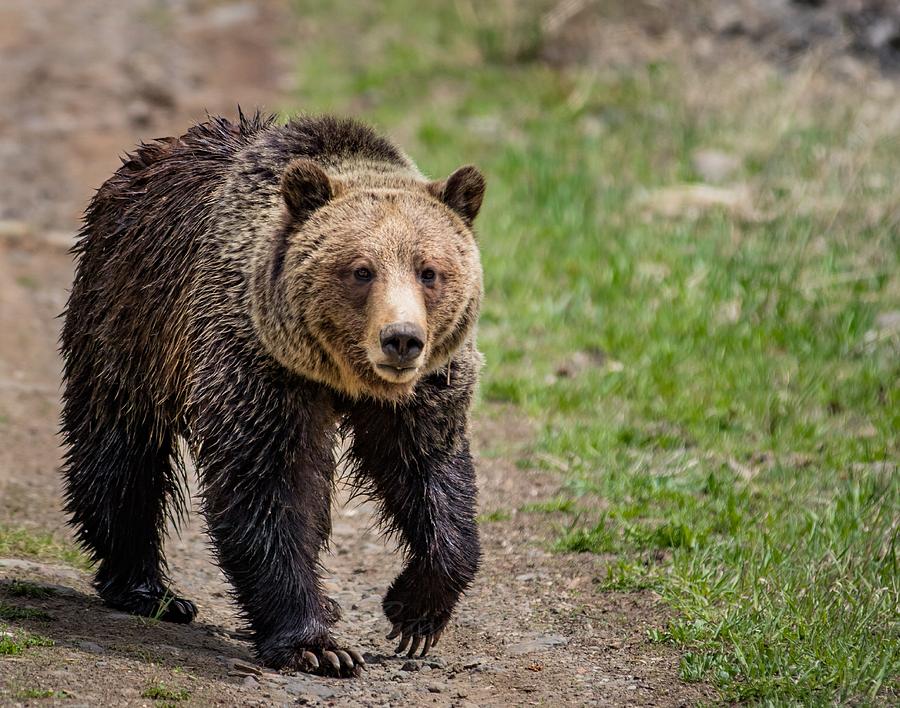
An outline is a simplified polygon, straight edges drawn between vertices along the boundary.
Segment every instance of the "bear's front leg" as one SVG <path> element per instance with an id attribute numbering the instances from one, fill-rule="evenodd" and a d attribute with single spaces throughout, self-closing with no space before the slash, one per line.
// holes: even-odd
<path id="1" fill-rule="evenodd" d="M 471 585 L 481 557 L 476 520 L 476 480 L 467 437 L 467 418 L 475 380 L 475 362 L 468 358 L 453 364 L 449 378 L 445 370 L 418 382 L 413 399 L 396 405 L 361 401 L 350 407 L 345 424 L 354 434 L 349 456 L 360 483 L 369 488 L 380 502 L 384 524 L 398 533 L 407 553 L 407 564 L 389 588 L 382 606 L 393 628 L 387 638 L 401 637 L 397 652 L 407 651 L 410 658 L 420 649 L 423 657 L 439 639 L 462 593 Z"/>
<path id="2" fill-rule="evenodd" d="M 365 663 L 358 651 L 339 648 L 328 630 L 339 617 L 339 607 L 322 593 L 318 571 L 318 556 L 330 533 L 330 505 L 334 464 L 333 448 L 336 419 L 329 398 L 316 386 L 294 382 L 290 386 L 257 373 L 253 381 L 226 368 L 212 378 L 199 380 L 191 412 L 192 445 L 201 475 L 204 511 L 218 561 L 233 586 L 241 611 L 251 629 L 258 658 L 267 666 L 343 676 L 354 675 Z"/>

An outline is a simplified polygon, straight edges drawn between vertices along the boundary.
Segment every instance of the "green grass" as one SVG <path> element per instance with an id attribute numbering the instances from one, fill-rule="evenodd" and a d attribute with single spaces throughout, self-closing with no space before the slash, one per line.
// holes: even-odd
<path id="1" fill-rule="evenodd" d="M 140 696 L 154 700 L 160 700 L 172 702 L 177 702 L 187 700 L 191 693 L 186 689 L 177 689 L 169 687 L 162 683 L 158 683 L 145 689 Z"/>
<path id="2" fill-rule="evenodd" d="M 543 513 L 547 514 L 558 513 L 570 513 L 576 510 L 576 506 L 574 500 L 569 498 L 559 497 L 541 502 L 530 503 L 522 506 L 520 509 L 523 513 Z"/>
<path id="3" fill-rule="evenodd" d="M 49 698 L 64 699 L 70 696 L 67 691 L 61 690 L 34 688 L 27 688 L 16 691 L 15 696 L 20 699 L 40 699 Z"/>
<path id="4" fill-rule="evenodd" d="M 23 597 L 33 599 L 46 599 L 54 596 L 58 593 L 53 588 L 24 581 L 17 580 L 13 580 L 5 585 L 0 585 L 0 589 L 7 595 L 11 597 Z"/>
<path id="5" fill-rule="evenodd" d="M 54 641 L 44 636 L 20 630 L 13 630 L 0 624 L 0 657 L 5 656 L 14 656 L 22 654 L 27 649 L 33 647 L 47 647 L 54 646 Z"/>
<path id="6" fill-rule="evenodd" d="M 0 525 L 0 557 L 22 557 L 45 561 L 59 562 L 85 570 L 91 567 L 90 559 L 71 542 L 59 539 L 51 533 L 29 529 L 4 526 Z"/>
<path id="7" fill-rule="evenodd" d="M 37 608 L 15 606 L 0 602 L 0 620 L 9 621 L 20 620 L 24 619 L 28 620 L 51 621 L 54 619 L 52 615 L 41 609 Z"/>
<path id="8" fill-rule="evenodd" d="M 511 519 L 511 513 L 501 509 L 481 514 L 477 517 L 478 523 L 489 523 L 494 522 L 507 521 Z"/>
<path id="9" fill-rule="evenodd" d="M 522 511 L 562 513 L 556 551 L 614 554 L 600 587 L 607 591 L 658 590 L 676 613 L 655 638 L 680 648 L 682 680 L 710 682 L 725 699 L 780 703 L 891 702 L 898 700 L 900 576 L 897 569 L 900 336 L 879 324 L 879 315 L 900 311 L 900 142 L 887 119 L 892 103 L 801 66 L 793 75 L 752 74 L 740 65 L 700 71 L 675 62 L 617 70 L 552 69 L 536 61 L 534 21 L 503 17 L 502 4 L 418 3 L 401 0 L 376 9 L 345 0 L 336 3 L 296 2 L 298 12 L 313 29 L 297 49 L 299 86 L 294 109 L 356 113 L 396 136 L 429 175 L 445 175 L 461 163 L 477 162 L 490 183 L 479 223 L 487 290 L 478 341 L 486 356 L 480 406 L 513 406 L 539 424 L 532 454 L 517 462 L 559 476 L 563 497 Z M 726 150 L 742 161 L 733 181 L 748 186 L 753 208 L 659 214 L 660 188 L 699 182 L 691 154 L 702 147 Z"/>

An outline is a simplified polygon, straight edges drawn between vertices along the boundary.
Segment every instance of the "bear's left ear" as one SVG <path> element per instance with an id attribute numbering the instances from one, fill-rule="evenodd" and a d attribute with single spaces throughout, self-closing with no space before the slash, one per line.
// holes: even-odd
<path id="1" fill-rule="evenodd" d="M 298 219 L 305 219 L 313 211 L 323 206 L 335 196 L 335 188 L 327 174 L 313 161 L 306 159 L 297 159 L 287 165 L 281 179 L 281 192 L 287 207 L 292 216 Z"/>
<path id="2" fill-rule="evenodd" d="M 430 193 L 456 212 L 470 227 L 473 223 L 481 207 L 486 186 L 485 179 L 478 169 L 473 166 L 469 165 L 458 169 L 445 180 L 430 182 L 427 188 Z"/>

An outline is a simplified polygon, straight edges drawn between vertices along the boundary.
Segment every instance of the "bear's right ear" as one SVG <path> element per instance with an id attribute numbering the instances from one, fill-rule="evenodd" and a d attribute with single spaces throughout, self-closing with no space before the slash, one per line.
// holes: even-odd
<path id="1" fill-rule="evenodd" d="M 287 165 L 281 179 L 281 192 L 290 214 L 297 219 L 305 219 L 310 213 L 323 206 L 334 197 L 335 191 L 331 181 L 327 174 L 316 164 L 312 161 L 307 159 L 297 159 Z"/>

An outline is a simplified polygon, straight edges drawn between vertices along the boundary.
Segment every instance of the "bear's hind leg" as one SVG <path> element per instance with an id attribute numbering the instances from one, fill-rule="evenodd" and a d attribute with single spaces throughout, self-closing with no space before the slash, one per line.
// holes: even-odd
<path id="1" fill-rule="evenodd" d="M 66 393 L 62 427 L 67 449 L 63 470 L 65 489 L 65 507 L 78 539 L 96 561 L 95 588 L 108 605 L 135 614 L 180 623 L 189 623 L 198 612 L 193 602 L 176 596 L 168 589 L 162 545 L 165 534 L 166 502 L 182 504 L 178 472 L 173 466 L 174 439 L 169 431 L 156 423 L 151 414 L 141 415 L 121 404 L 121 397 L 109 396 L 103 405 L 97 406 L 97 393 L 81 398 L 76 395 L 77 389 L 70 380 Z"/>

